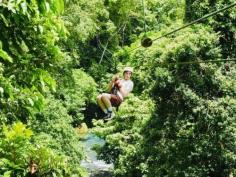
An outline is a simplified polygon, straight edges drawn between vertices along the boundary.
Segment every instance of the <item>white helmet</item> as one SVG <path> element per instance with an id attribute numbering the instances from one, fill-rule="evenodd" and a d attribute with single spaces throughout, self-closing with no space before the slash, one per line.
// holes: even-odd
<path id="1" fill-rule="evenodd" d="M 133 73 L 133 68 L 129 67 L 125 67 L 123 71 L 123 72 L 127 72 L 128 71 L 132 73 Z"/>

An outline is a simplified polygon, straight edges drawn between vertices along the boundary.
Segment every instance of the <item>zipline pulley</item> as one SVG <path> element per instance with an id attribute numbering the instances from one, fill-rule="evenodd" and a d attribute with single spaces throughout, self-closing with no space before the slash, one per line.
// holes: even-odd
<path id="1" fill-rule="evenodd" d="M 141 41 L 141 45 L 146 48 L 151 46 L 152 44 L 152 39 L 150 38 L 145 35 L 142 39 Z"/>

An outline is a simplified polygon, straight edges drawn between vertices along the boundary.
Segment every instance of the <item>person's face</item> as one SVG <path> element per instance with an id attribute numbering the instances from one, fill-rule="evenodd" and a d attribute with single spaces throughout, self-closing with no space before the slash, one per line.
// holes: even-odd
<path id="1" fill-rule="evenodd" d="M 131 77 L 132 73 L 130 71 L 126 71 L 125 73 L 124 71 L 124 78 L 125 80 L 129 80 Z"/>
<path id="2" fill-rule="evenodd" d="M 33 162 L 30 166 L 30 173 L 33 174 L 37 171 L 37 165 L 34 163 Z"/>

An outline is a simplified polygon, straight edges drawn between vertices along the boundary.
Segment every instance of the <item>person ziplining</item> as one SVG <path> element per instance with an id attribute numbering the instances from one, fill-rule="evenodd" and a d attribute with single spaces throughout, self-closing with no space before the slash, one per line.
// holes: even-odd
<path id="1" fill-rule="evenodd" d="M 125 67 L 123 71 L 123 79 L 120 78 L 119 75 L 114 75 L 111 81 L 109 82 L 108 87 L 108 92 L 110 93 L 103 93 L 99 95 L 98 94 L 97 101 L 99 106 L 106 115 L 104 118 L 105 119 L 112 119 L 115 115 L 115 114 L 112 109 L 112 107 L 119 107 L 120 105 L 124 100 L 124 99 L 133 89 L 134 84 L 131 78 L 133 71 L 134 70 L 130 67 Z"/>
<path id="2" fill-rule="evenodd" d="M 123 73 L 124 79 L 120 79 L 118 75 L 115 75 L 109 84 L 108 89 L 109 93 L 103 93 L 99 95 L 98 94 L 97 100 L 98 104 L 101 109 L 106 115 L 103 119 L 112 119 L 115 115 L 112 109 L 112 107 L 119 107 L 119 106 L 123 101 L 126 96 L 133 90 L 133 83 L 130 79 L 132 74 L 132 68 L 126 66 Z M 232 8 L 236 6 L 236 3 L 231 4 L 220 9 L 212 12 L 208 14 L 183 26 L 158 37 L 154 39 L 149 38 L 146 33 L 145 9 L 144 2 L 144 1 L 142 0 L 143 11 L 144 21 L 144 27 L 145 33 L 141 41 L 141 45 L 138 46 L 128 51 L 128 53 L 130 53 L 136 50 L 141 47 L 146 47 L 144 48 L 150 47 L 153 43 L 153 42 L 177 32 L 202 21 L 219 13 L 227 10 Z M 163 63 L 163 65 L 177 65 L 194 64 L 212 62 L 217 62 L 236 61 L 236 59 L 216 59 L 218 60 L 191 61 L 183 62 Z M 104 54 L 107 49 L 108 41 L 106 45 L 104 48 L 101 59 L 100 58 L 99 64 L 101 64 Z M 111 39 L 109 38 L 108 42 Z"/>

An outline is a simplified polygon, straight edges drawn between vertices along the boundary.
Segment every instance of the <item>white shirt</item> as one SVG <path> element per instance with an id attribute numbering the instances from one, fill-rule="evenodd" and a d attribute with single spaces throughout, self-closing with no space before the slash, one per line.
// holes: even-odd
<path id="1" fill-rule="evenodd" d="M 128 94 L 129 93 L 133 90 L 133 85 L 134 87 L 133 81 L 129 80 L 122 79 L 121 81 L 120 81 L 122 86 L 125 90 Z M 121 93 L 120 92 L 119 90 L 117 93 L 119 97 L 123 100 L 123 97 Z"/>

